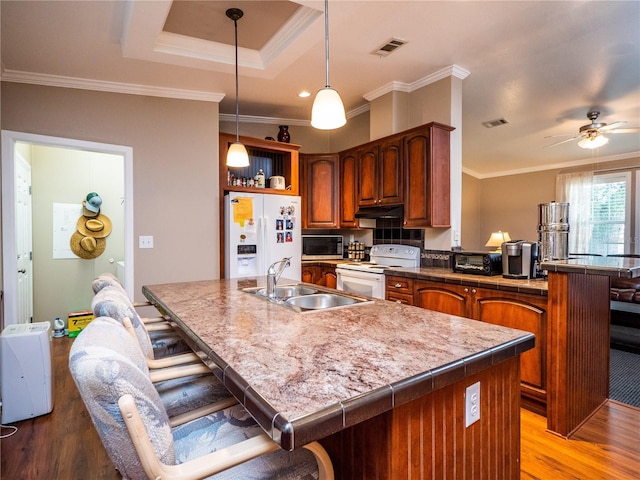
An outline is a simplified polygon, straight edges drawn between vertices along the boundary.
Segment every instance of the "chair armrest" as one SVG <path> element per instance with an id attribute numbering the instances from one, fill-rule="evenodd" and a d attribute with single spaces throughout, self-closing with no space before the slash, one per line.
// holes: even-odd
<path id="1" fill-rule="evenodd" d="M 164 323 L 160 324 L 158 323 L 151 323 L 149 324 L 145 324 L 144 326 L 147 331 L 147 332 L 164 331 L 168 331 L 173 330 L 173 327 L 168 323 Z"/>
<path id="2" fill-rule="evenodd" d="M 231 396 L 230 397 L 219 401 L 184 413 L 170 418 L 169 421 L 169 425 L 173 428 L 191 421 L 219 411 L 237 404 L 237 400 Z"/>
<path id="3" fill-rule="evenodd" d="M 142 322 L 145 324 L 149 324 L 163 322 L 167 322 L 167 321 L 164 317 L 160 316 L 161 317 L 141 317 Z"/>
<path id="4" fill-rule="evenodd" d="M 205 364 L 200 363 L 198 364 L 191 364 L 151 371 L 149 373 L 150 378 L 153 383 L 194 375 L 207 374 L 212 374 L 212 372 Z"/>
<path id="5" fill-rule="evenodd" d="M 146 307 L 153 306 L 153 304 L 151 302 L 147 301 L 143 302 L 133 302 L 134 309 L 135 308 L 142 307 Z"/>
<path id="6" fill-rule="evenodd" d="M 185 353 L 183 354 L 175 355 L 162 358 L 158 359 L 147 359 L 146 362 L 149 369 L 160 369 L 198 362 L 200 362 L 200 357 L 194 353 Z"/>

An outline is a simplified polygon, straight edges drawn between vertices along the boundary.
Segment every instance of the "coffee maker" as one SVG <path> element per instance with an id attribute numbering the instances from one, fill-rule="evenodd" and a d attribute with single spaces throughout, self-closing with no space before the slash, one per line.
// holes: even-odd
<path id="1" fill-rule="evenodd" d="M 503 277 L 513 279 L 530 279 L 537 277 L 538 242 L 530 242 L 523 240 L 516 240 L 502 243 L 502 255 Z"/>

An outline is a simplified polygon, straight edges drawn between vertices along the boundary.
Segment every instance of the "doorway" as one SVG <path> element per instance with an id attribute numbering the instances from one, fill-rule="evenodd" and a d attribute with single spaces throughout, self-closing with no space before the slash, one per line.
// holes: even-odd
<path id="1" fill-rule="evenodd" d="M 133 299 L 133 258 L 132 151 L 130 147 L 2 130 L 2 280 L 4 295 L 4 321 L 7 325 L 18 322 L 21 317 L 20 287 L 17 271 L 25 269 L 17 263 L 18 245 L 16 227 L 21 222 L 16 207 L 18 192 L 15 179 L 18 151 L 35 152 L 32 167 L 34 182 L 34 204 L 32 230 L 39 233 L 34 240 L 33 275 L 35 282 L 33 302 L 35 306 L 33 321 L 50 321 L 57 316 L 64 317 L 70 312 L 90 308 L 91 290 L 87 280 L 104 271 L 116 272 L 116 265 L 120 261 L 123 284 L 129 295 Z M 101 207 L 101 212 L 113 212 L 114 219 L 113 230 L 107 240 L 112 246 L 121 245 L 116 254 L 109 255 L 109 250 L 99 257 L 90 260 L 56 254 L 58 248 L 53 218 L 65 211 L 65 205 L 80 205 L 85 195 L 97 187 L 111 191 L 111 184 L 117 184 L 115 190 L 119 198 L 111 198 Z M 65 302 L 59 299 L 65 296 L 69 297 Z M 111 176 L 111 164 L 115 173 Z M 48 195 L 43 203 L 43 195 Z"/>

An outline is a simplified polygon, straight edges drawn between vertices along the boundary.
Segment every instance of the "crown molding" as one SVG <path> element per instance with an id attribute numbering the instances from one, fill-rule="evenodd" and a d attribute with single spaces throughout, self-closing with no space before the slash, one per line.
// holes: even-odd
<path id="1" fill-rule="evenodd" d="M 471 73 L 465 69 L 454 64 L 415 81 L 411 83 L 393 81 L 362 96 L 370 102 L 388 93 L 395 91 L 410 93 L 435 82 L 451 76 L 463 80 Z"/>
<path id="2" fill-rule="evenodd" d="M 22 83 L 65 88 L 69 88 L 138 95 L 159 97 L 188 100 L 193 100 L 219 103 L 224 97 L 224 93 L 209 92 L 162 87 L 87 79 L 72 77 L 8 70 L 3 70 L 0 79 L 1 81 L 17 83 Z"/>
<path id="3" fill-rule="evenodd" d="M 505 176 L 530 173 L 549 170 L 570 168 L 593 164 L 594 162 L 594 158 L 590 157 L 584 159 L 568 162 L 542 165 L 537 167 L 501 171 L 488 174 L 481 174 L 470 169 L 462 167 L 463 173 L 470 175 L 480 180 Z M 597 158 L 597 163 L 604 163 L 633 158 L 640 158 L 640 151 Z"/>
<path id="4" fill-rule="evenodd" d="M 246 115 L 239 115 L 237 120 L 241 123 L 265 124 L 282 125 L 290 125 L 309 127 L 311 126 L 310 119 L 292 119 Z M 370 106 L 368 103 L 346 113 L 348 119 L 357 116 L 370 110 Z M 235 114 L 219 114 L 219 122 L 235 122 L 236 118 Z"/>

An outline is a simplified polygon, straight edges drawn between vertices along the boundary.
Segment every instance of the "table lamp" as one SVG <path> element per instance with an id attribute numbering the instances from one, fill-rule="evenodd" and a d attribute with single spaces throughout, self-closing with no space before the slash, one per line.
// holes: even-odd
<path id="1" fill-rule="evenodd" d="M 489 239 L 485 245 L 487 247 L 494 247 L 497 249 L 493 251 L 501 254 L 501 247 L 502 243 L 511 241 L 511 239 L 508 232 L 497 231 L 492 233 Z"/>

